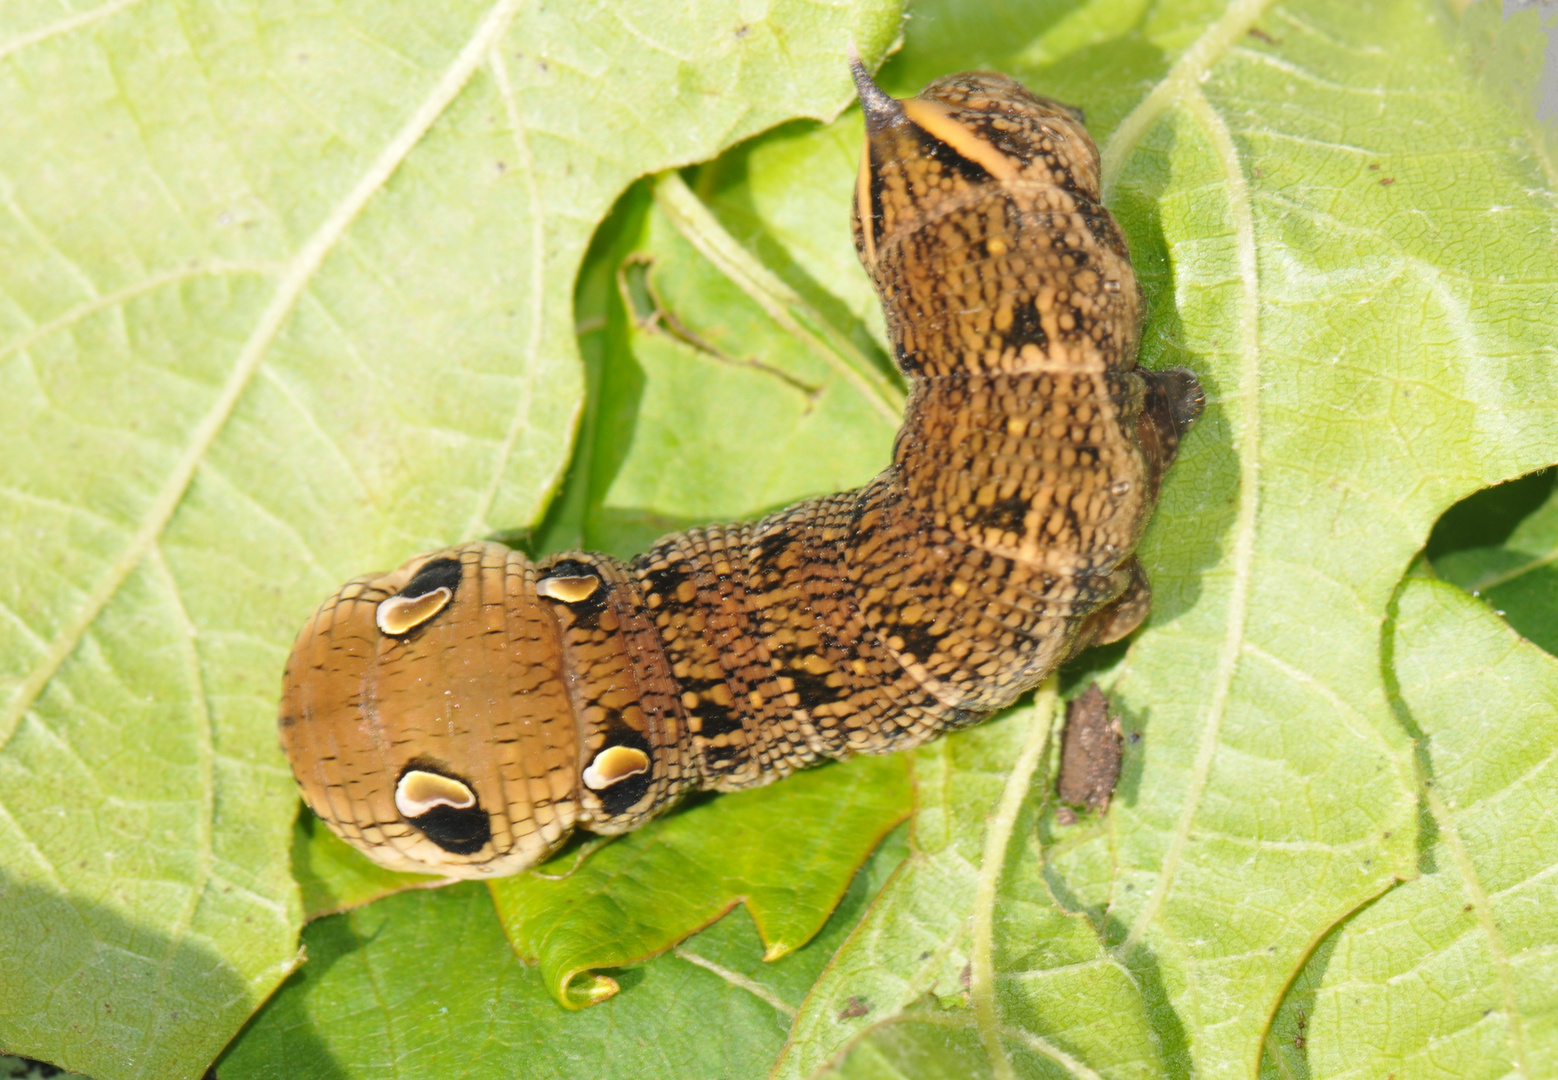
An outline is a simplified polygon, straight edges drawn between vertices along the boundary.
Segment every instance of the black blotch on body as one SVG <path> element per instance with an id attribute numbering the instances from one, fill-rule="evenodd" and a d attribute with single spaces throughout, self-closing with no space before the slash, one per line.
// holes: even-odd
<path id="1" fill-rule="evenodd" d="M 931 135 L 916 125 L 915 129 L 922 141 L 926 155 L 941 164 L 943 168 L 959 177 L 972 185 L 982 185 L 993 181 L 991 174 L 981 165 L 957 152 L 954 148 Z"/>
<path id="2" fill-rule="evenodd" d="M 605 608 L 611 591 L 606 585 L 599 570 L 590 564 L 575 560 L 563 560 L 545 567 L 544 571 L 539 580 L 572 577 L 594 577 L 602 583 L 584 600 L 568 603 L 568 608 L 577 615 L 581 623 L 592 628 L 597 625 L 596 619 Z"/>
<path id="3" fill-rule="evenodd" d="M 612 816 L 625 814 L 648 794 L 653 778 L 654 768 L 642 772 L 619 781 L 595 793 L 603 809 Z M 654 761 L 654 750 L 643 736 L 626 726 L 613 732 L 606 746 L 621 746 L 634 748 L 643 752 L 650 761 Z"/>
<path id="4" fill-rule="evenodd" d="M 897 637 L 903 642 L 901 652 L 914 658 L 915 662 L 925 663 L 937 649 L 938 638 L 930 633 L 932 623 L 922 621 L 915 623 L 896 622 L 882 628 L 880 632 L 884 638 Z"/>
<path id="5" fill-rule="evenodd" d="M 791 680 L 799 702 L 798 709 L 812 710 L 822 705 L 831 703 L 846 695 L 847 691 L 842 687 L 828 686 L 829 674 L 814 674 L 798 667 L 792 667 L 785 670 L 785 676 Z"/>
<path id="6" fill-rule="evenodd" d="M 460 810 L 446 805 L 437 806 L 425 813 L 407 820 L 441 848 L 453 854 L 468 855 L 481 850 L 490 841 L 491 831 L 489 816 L 478 804 Z"/>
<path id="7" fill-rule="evenodd" d="M 418 598 L 433 592 L 440 588 L 447 588 L 452 595 L 457 592 L 462 576 L 462 566 L 460 560 L 450 557 L 445 557 L 430 561 L 422 566 L 407 584 L 397 595 L 410 599 Z"/>
<path id="8" fill-rule="evenodd" d="M 1002 334 L 1002 340 L 1005 345 L 1018 348 L 1025 344 L 1032 343 L 1042 351 L 1047 351 L 1049 347 L 1049 339 L 1042 326 L 1035 302 L 1031 300 L 1014 307 L 1012 314 L 1012 323 Z"/>
<path id="9" fill-rule="evenodd" d="M 397 784 L 410 771 L 427 772 L 453 780 L 470 790 L 475 801 L 471 807 L 457 808 L 444 805 L 437 806 L 421 815 L 405 819 L 441 848 L 454 854 L 465 855 L 476 853 L 489 842 L 491 837 L 491 822 L 473 787 L 469 782 L 441 763 L 418 756 L 405 766 L 397 780 Z M 442 562 L 454 562 L 454 560 L 438 560 Z"/>

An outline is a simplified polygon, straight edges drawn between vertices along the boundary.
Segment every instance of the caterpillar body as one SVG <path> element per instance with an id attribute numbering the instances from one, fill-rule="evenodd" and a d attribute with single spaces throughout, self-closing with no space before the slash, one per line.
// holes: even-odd
<path id="1" fill-rule="evenodd" d="M 1141 299 L 1122 237 L 1099 197 L 1099 154 L 1076 113 L 995 73 L 943 77 L 910 100 L 889 98 L 854 65 L 868 132 L 853 205 L 856 248 L 883 304 L 894 357 L 912 387 L 890 466 L 863 488 L 804 502 L 753 523 L 700 528 L 667 537 L 631 562 L 579 551 L 535 562 L 497 543 L 472 543 L 416 557 L 393 572 L 354 579 L 323 603 L 301 632 L 286 667 L 279 733 L 306 802 L 340 836 L 386 867 L 472 879 L 512 873 L 541 861 L 579 827 L 609 835 L 633 829 L 695 789 L 728 791 L 767 783 L 824 760 L 906 749 L 1003 708 L 1083 647 L 1128 635 L 1147 614 L 1151 590 L 1134 552 L 1183 433 L 1203 407 L 1200 387 L 1191 372 L 1137 367 Z"/>

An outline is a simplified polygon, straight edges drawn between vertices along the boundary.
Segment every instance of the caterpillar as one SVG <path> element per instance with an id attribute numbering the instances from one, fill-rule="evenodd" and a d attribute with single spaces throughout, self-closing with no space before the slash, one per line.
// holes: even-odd
<path id="1" fill-rule="evenodd" d="M 1154 372 L 1137 366 L 1142 300 L 1121 233 L 1101 203 L 1098 152 L 1078 113 L 995 73 L 965 73 L 938 79 L 912 99 L 890 98 L 853 62 L 867 133 L 853 203 L 854 245 L 883 305 L 893 356 L 911 389 L 890 465 L 864 488 L 805 501 L 752 523 L 706 526 L 666 537 L 632 561 L 575 551 L 536 562 L 498 543 L 474 542 L 418 556 L 392 572 L 355 578 L 323 603 L 300 632 L 285 669 L 279 734 L 306 803 L 340 836 L 385 867 L 466 879 L 514 873 L 545 859 L 578 828 L 611 835 L 634 829 L 694 790 L 732 791 L 764 784 L 825 760 L 907 749 L 1004 708 L 1082 648 L 1128 635 L 1148 614 L 1151 587 L 1134 552 L 1183 435 L 1204 404 L 1197 378 L 1185 368 Z"/>

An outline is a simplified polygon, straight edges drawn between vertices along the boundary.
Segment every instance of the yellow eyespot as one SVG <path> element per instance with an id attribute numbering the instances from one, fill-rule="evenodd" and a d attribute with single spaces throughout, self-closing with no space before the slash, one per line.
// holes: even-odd
<path id="1" fill-rule="evenodd" d="M 624 746 L 614 746 L 603 749 L 583 772 L 582 779 L 586 787 L 596 791 L 603 790 L 629 777 L 643 773 L 650 768 L 650 760 L 647 754 L 636 748 Z"/>
<path id="2" fill-rule="evenodd" d="M 594 594 L 600 584 L 599 578 L 591 575 L 565 576 L 545 578 L 537 584 L 537 592 L 540 596 L 568 603 L 577 603 L 587 599 Z"/>
<path id="3" fill-rule="evenodd" d="M 403 775 L 396 787 L 395 804 L 398 811 L 408 819 L 418 818 L 438 806 L 447 806 L 456 810 L 469 809 L 476 804 L 475 794 L 468 786 L 455 779 L 435 773 L 412 769 Z"/>
<path id="4" fill-rule="evenodd" d="M 419 597 L 392 596 L 381 602 L 376 610 L 376 623 L 381 632 L 394 637 L 407 633 L 431 619 L 444 609 L 452 598 L 453 592 L 448 587 L 440 587 Z"/>

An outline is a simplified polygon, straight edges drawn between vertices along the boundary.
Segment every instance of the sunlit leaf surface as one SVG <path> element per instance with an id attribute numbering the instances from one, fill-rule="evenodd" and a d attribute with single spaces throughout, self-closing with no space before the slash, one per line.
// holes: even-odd
<path id="1" fill-rule="evenodd" d="M 1539 1077 L 1558 1071 L 1558 775 L 1558 661 L 1515 635 L 1487 609 L 1450 585 L 1416 578 L 1403 589 L 1392 634 L 1403 718 L 1418 732 L 1421 766 L 1432 781 L 1425 794 L 1420 877 L 1397 888 L 1328 934 L 1303 969 L 1275 1022 L 1264 1076 Z"/>
<path id="2" fill-rule="evenodd" d="M 862 869 L 826 929 L 812 942 L 778 962 L 765 962 L 755 926 L 741 909 L 657 959 L 616 974 L 623 992 L 589 1009 L 566 1011 L 551 997 L 539 969 L 525 964 L 510 949 L 486 889 L 473 883 L 397 895 L 352 913 L 318 920 L 303 932 L 311 961 L 288 981 L 219 1063 L 220 1077 L 329 1080 L 395 1075 L 471 1080 L 632 1077 L 642 1080 L 762 1076 L 782 1043 L 795 1010 L 824 963 L 904 852 L 890 839 Z"/>
<path id="3" fill-rule="evenodd" d="M 912 823 L 869 859 L 816 939 L 771 963 L 763 945 L 804 941 L 901 804 L 851 786 L 890 761 L 835 769 L 755 795 L 696 804 L 622 842 L 564 852 L 560 882 L 402 891 L 304 827 L 272 734 L 276 672 L 301 617 L 338 580 L 456 537 L 500 533 L 541 552 L 579 545 L 629 556 L 666 531 L 860 483 L 886 463 L 899 397 L 846 222 L 861 120 L 784 124 L 692 170 L 626 186 L 800 115 L 831 115 L 846 99 L 846 40 L 878 56 L 899 25 L 893 5 L 376 7 L 362 12 L 227 9 L 130 0 L 77 15 L 26 2 L 0 14 L 0 410 L 0 538 L 10 555 L 0 588 L 0 1044 L 113 1078 L 196 1075 L 294 962 L 301 891 L 315 920 L 303 933 L 310 958 L 232 1042 L 220 1076 L 891 1077 L 1542 1076 L 1554 1067 L 1550 824 L 1551 661 L 1497 620 L 1550 647 L 1551 509 L 1526 510 L 1501 538 L 1431 553 L 1417 568 L 1483 591 L 1483 606 L 1441 582 L 1400 584 L 1439 514 L 1472 491 L 1558 462 L 1558 214 L 1550 149 L 1524 97 L 1540 59 L 1535 11 L 1504 24 L 1486 2 L 1458 16 L 1428 0 L 924 0 L 880 79 L 900 95 L 956 69 L 997 68 L 1086 111 L 1148 303 L 1143 361 L 1191 366 L 1209 391 L 1141 553 L 1157 591 L 1152 621 L 1127 645 L 1084 656 L 1060 684 L 1106 683 L 1128 734 L 1121 786 L 1110 812 L 1064 821 L 1049 799 L 1057 732 L 1052 695 L 914 754 Z M 572 971 L 612 978 L 616 995 L 575 1013 L 554 1001 Z"/>
<path id="4" fill-rule="evenodd" d="M 73 11 L 49 0 L 23 0 L 0 11 L 0 431 L 0 863 L 0 1044 L 109 1079 L 197 1076 L 295 963 L 302 910 L 289 859 L 296 799 L 273 733 L 277 684 L 286 649 L 308 611 L 340 581 L 440 544 L 531 523 L 565 467 L 583 389 L 571 304 L 575 274 L 595 226 L 636 176 L 695 161 L 792 116 L 832 116 L 848 99 L 847 42 L 878 56 L 897 29 L 893 3 L 523 4 L 232 5 L 126 0 Z"/>

